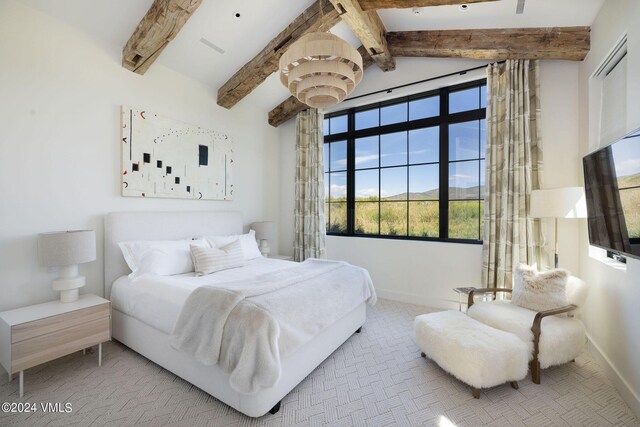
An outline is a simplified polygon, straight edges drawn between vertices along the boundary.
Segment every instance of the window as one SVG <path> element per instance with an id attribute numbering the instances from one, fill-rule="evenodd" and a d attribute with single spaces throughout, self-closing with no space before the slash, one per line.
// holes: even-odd
<path id="1" fill-rule="evenodd" d="M 481 242 L 484 218 L 484 179 L 486 136 L 486 84 L 483 80 L 330 114 L 324 119 L 325 193 L 325 212 L 328 234 L 337 235 L 425 240 L 437 240 L 476 243 Z"/>

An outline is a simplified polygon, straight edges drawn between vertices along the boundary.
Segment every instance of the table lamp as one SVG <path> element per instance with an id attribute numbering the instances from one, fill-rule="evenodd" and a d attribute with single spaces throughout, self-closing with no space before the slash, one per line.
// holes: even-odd
<path id="1" fill-rule="evenodd" d="M 250 227 L 256 232 L 256 239 L 260 242 L 259 247 L 260 251 L 264 257 L 269 257 L 270 249 L 268 244 L 268 240 L 273 238 L 275 231 L 275 224 L 271 221 L 263 221 L 261 222 L 254 222 Z"/>
<path id="2" fill-rule="evenodd" d="M 48 267 L 59 267 L 59 278 L 53 281 L 52 288 L 60 293 L 60 302 L 72 302 L 77 300 L 79 295 L 79 289 L 85 285 L 85 276 L 78 276 L 78 264 L 94 261 L 96 257 L 95 231 L 91 230 L 76 230 L 38 234 L 38 249 L 41 265 Z"/>

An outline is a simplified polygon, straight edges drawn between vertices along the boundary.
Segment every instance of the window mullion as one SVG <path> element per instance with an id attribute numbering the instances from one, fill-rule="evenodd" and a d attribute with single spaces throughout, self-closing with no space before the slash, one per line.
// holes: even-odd
<path id="1" fill-rule="evenodd" d="M 355 220 L 355 138 L 352 136 L 355 129 L 355 110 L 351 108 L 348 112 L 347 152 L 347 235 L 354 236 Z"/>
<path id="2" fill-rule="evenodd" d="M 442 88 L 440 94 L 440 118 L 441 116 L 439 138 L 440 136 L 439 146 L 440 172 L 439 176 L 440 180 L 439 193 L 439 217 L 440 239 L 448 239 L 448 217 L 449 205 L 448 201 L 449 193 L 449 169 L 448 165 L 449 157 L 449 149 L 448 138 L 449 130 L 448 126 L 449 106 L 449 100 L 448 98 L 449 92 L 447 88 Z"/>

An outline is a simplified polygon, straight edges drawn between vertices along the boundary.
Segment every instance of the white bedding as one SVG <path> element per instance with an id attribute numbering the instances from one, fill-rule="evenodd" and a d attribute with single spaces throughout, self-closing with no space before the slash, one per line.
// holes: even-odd
<path id="1" fill-rule="evenodd" d="M 230 374 L 230 385 L 237 392 L 249 394 L 273 387 L 281 376 L 281 359 L 289 356 L 324 330 L 337 322 L 365 301 L 372 305 L 376 303 L 376 295 L 368 271 L 341 261 L 308 259 L 301 263 L 294 263 L 290 268 L 263 274 L 253 279 L 199 287 L 187 299 L 170 338 L 172 347 L 192 356 L 205 365 L 217 364 Z"/>
<path id="2" fill-rule="evenodd" d="M 375 290 L 367 271 L 344 262 L 312 259 L 302 263 L 260 258 L 248 262 L 246 266 L 222 271 L 205 276 L 197 276 L 193 273 L 171 276 L 143 275 L 131 280 L 123 276 L 113 284 L 111 296 L 113 308 L 169 335 L 171 346 L 191 356 L 204 365 L 217 364 L 230 375 L 230 385 L 237 392 L 249 394 L 275 386 L 281 374 L 281 358 L 290 355 L 325 329 L 344 317 L 365 301 L 372 305 L 376 302 Z"/>
<path id="3" fill-rule="evenodd" d="M 150 275 L 142 276 L 133 281 L 126 276 L 119 277 L 113 284 L 110 297 L 113 308 L 137 319 L 167 334 L 171 333 L 184 303 L 192 291 L 199 286 L 220 284 L 235 281 L 251 279 L 261 274 L 288 268 L 296 264 L 292 262 L 268 258 L 257 258 L 247 262 L 247 266 L 222 271 L 206 276 L 196 277 L 194 273 L 189 273 L 172 276 L 162 276 Z"/>

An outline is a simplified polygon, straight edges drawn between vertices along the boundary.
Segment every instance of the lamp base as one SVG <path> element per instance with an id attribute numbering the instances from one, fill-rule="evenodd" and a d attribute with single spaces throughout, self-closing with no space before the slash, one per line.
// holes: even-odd
<path id="1" fill-rule="evenodd" d="M 270 251 L 270 249 L 268 243 L 266 239 L 262 239 L 260 242 L 259 249 L 261 253 L 264 257 L 269 257 Z"/>
<path id="2" fill-rule="evenodd" d="M 85 286 L 86 280 L 84 276 L 77 276 L 78 270 L 77 265 L 73 265 L 71 266 L 67 266 L 60 268 L 58 279 L 54 280 L 52 286 L 53 290 L 60 291 L 60 302 L 72 302 L 78 300 L 79 294 L 79 288 Z"/>

